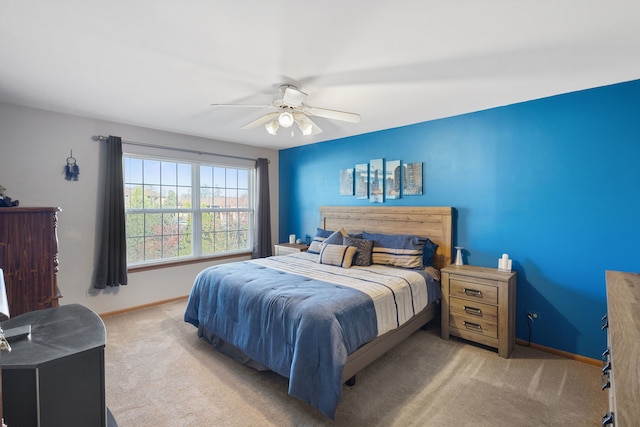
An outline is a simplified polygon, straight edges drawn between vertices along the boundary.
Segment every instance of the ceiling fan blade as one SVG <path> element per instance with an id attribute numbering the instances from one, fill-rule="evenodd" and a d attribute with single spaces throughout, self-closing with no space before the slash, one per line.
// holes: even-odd
<path id="1" fill-rule="evenodd" d="M 359 114 L 335 110 L 313 107 L 306 106 L 303 110 L 304 113 L 313 116 L 344 121 L 354 123 L 358 123 L 361 118 Z"/>
<path id="2" fill-rule="evenodd" d="M 245 108 L 270 108 L 273 106 L 269 104 L 252 105 L 254 104 L 210 104 L 210 106 L 215 107 L 224 107 Z"/>
<path id="3" fill-rule="evenodd" d="M 307 97 L 306 93 L 302 92 L 295 87 L 287 84 L 284 88 L 284 94 L 282 100 L 283 103 L 289 106 L 293 107 L 297 107 L 301 105 Z"/>
<path id="4" fill-rule="evenodd" d="M 279 112 L 272 112 L 274 113 L 269 113 L 260 117 L 257 119 L 243 126 L 242 129 L 251 129 L 266 123 L 272 120 L 276 119 L 279 114 Z"/>

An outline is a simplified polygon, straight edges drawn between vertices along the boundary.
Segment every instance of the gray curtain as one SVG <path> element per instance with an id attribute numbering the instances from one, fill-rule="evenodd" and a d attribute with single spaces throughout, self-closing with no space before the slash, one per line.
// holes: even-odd
<path id="1" fill-rule="evenodd" d="M 252 258 L 260 258 L 267 257 L 272 255 L 271 225 L 270 212 L 269 177 L 268 170 L 269 160 L 264 158 L 259 158 L 256 162 L 257 186 L 257 192 L 256 227 L 254 237 L 254 244 Z"/>
<path id="2" fill-rule="evenodd" d="M 97 267 L 95 288 L 103 289 L 109 286 L 127 285 L 126 238 L 125 227 L 124 192 L 123 186 L 122 141 L 120 137 L 109 136 L 106 142 L 107 146 L 107 158 L 105 186 L 103 193 L 104 201 L 102 236 Z"/>

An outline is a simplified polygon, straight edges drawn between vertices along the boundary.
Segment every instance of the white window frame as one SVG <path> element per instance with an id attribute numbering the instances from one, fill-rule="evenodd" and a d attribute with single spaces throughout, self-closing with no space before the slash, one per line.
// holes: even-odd
<path id="1" fill-rule="evenodd" d="M 191 240 L 192 250 L 190 255 L 163 258 L 133 262 L 128 260 L 128 267 L 133 268 L 151 266 L 160 266 L 164 264 L 171 264 L 244 254 L 251 252 L 255 227 L 255 198 L 256 180 L 255 161 L 245 160 L 238 158 L 222 156 L 208 155 L 200 153 L 185 152 L 137 146 L 127 146 L 123 143 L 123 170 L 126 184 L 125 157 L 170 162 L 191 164 L 191 208 L 171 209 L 130 209 L 125 207 L 125 216 L 132 213 L 170 213 L 175 212 L 188 213 L 192 214 Z M 248 208 L 202 208 L 200 201 L 200 182 L 200 166 L 206 166 L 248 170 Z M 207 254 L 202 254 L 202 214 L 208 212 L 230 212 L 247 213 L 249 226 L 247 240 L 247 247 L 242 249 L 218 252 Z"/>

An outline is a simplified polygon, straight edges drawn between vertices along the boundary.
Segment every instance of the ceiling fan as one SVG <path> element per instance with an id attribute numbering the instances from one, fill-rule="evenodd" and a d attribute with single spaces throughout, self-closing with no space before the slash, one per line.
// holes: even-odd
<path id="1" fill-rule="evenodd" d="M 355 123 L 360 122 L 360 114 L 309 106 L 304 103 L 307 94 L 299 90 L 296 86 L 286 84 L 280 86 L 281 96 L 278 95 L 271 104 L 263 105 L 235 104 L 210 104 L 215 107 L 233 107 L 266 108 L 274 110 L 243 126 L 242 129 L 251 129 L 263 125 L 269 134 L 276 135 L 279 128 L 290 128 L 296 123 L 303 135 L 316 135 L 322 132 L 321 128 L 311 120 L 309 116 L 325 118 Z"/>

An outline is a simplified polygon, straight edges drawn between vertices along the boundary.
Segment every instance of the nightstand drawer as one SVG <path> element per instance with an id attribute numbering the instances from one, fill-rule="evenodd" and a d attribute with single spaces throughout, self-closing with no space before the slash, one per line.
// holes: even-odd
<path id="1" fill-rule="evenodd" d="M 449 321 L 449 327 L 476 333 L 492 338 L 497 338 L 498 310 L 497 306 L 485 304 L 453 297 L 451 297 L 449 303 L 450 310 Z"/>
<path id="2" fill-rule="evenodd" d="M 498 318 L 498 307 L 493 305 L 484 304 L 473 301 L 464 300 L 459 298 L 451 297 L 449 302 L 450 310 L 450 317 L 463 318 L 472 322 L 477 321 L 482 321 L 497 324 Z"/>
<path id="3" fill-rule="evenodd" d="M 485 336 L 491 338 L 497 338 L 497 326 L 498 325 L 480 321 L 473 321 L 466 319 L 455 317 L 457 318 L 450 317 L 450 328 L 454 328 L 463 331 L 474 333 Z"/>
<path id="4" fill-rule="evenodd" d="M 451 275 L 449 284 L 450 288 L 450 295 L 457 297 L 481 302 L 491 304 L 498 304 L 498 288 L 496 284 L 491 281 L 475 279 L 473 281 L 469 280 L 465 280 L 466 276 L 461 276 Z"/>

